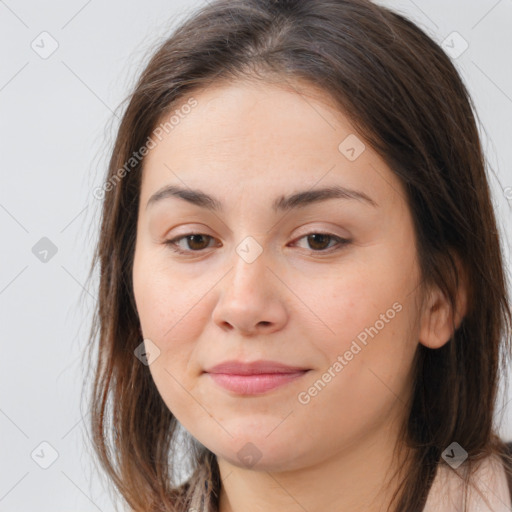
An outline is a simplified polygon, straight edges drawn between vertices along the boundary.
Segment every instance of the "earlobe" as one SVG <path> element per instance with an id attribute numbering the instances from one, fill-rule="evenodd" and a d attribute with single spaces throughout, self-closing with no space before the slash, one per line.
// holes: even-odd
<path id="1" fill-rule="evenodd" d="M 448 342 L 451 337 L 453 332 L 450 317 L 450 306 L 443 293 L 437 288 L 431 293 L 422 313 L 420 333 L 419 336 L 419 342 L 429 348 L 436 349 L 441 347 Z"/>
<path id="2" fill-rule="evenodd" d="M 419 336 L 419 342 L 425 346 L 432 349 L 440 348 L 448 342 L 459 327 L 467 311 L 467 282 L 459 258 L 455 256 L 456 262 L 458 267 L 459 283 L 455 299 L 456 303 L 455 312 L 453 312 L 450 302 L 441 290 L 436 286 L 429 296 L 425 303 L 421 318 L 421 324 Z"/>

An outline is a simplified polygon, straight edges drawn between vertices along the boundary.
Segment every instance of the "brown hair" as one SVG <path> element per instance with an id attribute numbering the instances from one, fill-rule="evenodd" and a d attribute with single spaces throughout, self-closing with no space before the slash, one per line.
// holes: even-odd
<path id="1" fill-rule="evenodd" d="M 511 352 L 511 318 L 503 260 L 472 100 L 448 55 L 428 36 L 406 17 L 366 0 L 222 0 L 210 2 L 181 24 L 153 55 L 131 94 L 119 127 L 108 170 L 107 182 L 115 183 L 104 195 L 100 235 L 90 273 L 100 264 L 99 298 L 90 336 L 89 365 L 95 357 L 90 406 L 94 448 L 104 469 L 130 507 L 137 511 L 186 510 L 195 483 L 206 477 L 206 499 L 214 511 L 217 507 L 220 481 L 215 455 L 187 434 L 193 483 L 178 489 L 176 452 L 179 424 L 159 395 L 147 367 L 133 355 L 142 338 L 131 282 L 143 158 L 119 179 L 119 171 L 144 144 L 161 119 L 189 95 L 219 81 L 252 78 L 269 82 L 301 80 L 317 87 L 333 98 L 361 135 L 403 182 L 414 221 L 423 286 L 438 285 L 455 309 L 456 288 L 462 276 L 454 262 L 459 258 L 468 289 L 467 313 L 447 344 L 436 350 L 418 344 L 413 368 L 415 383 L 401 442 L 413 448 L 414 459 L 409 461 L 407 473 L 394 497 L 394 511 L 422 511 L 443 451 L 455 440 L 469 453 L 466 468 L 490 454 L 503 454 L 506 449 L 493 424 L 500 373 L 506 370 Z"/>

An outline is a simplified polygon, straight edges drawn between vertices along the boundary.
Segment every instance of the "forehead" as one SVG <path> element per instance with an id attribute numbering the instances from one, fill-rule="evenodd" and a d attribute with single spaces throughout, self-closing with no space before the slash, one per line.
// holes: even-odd
<path id="1" fill-rule="evenodd" d="M 294 188 L 312 187 L 317 183 L 322 186 L 338 184 L 354 188 L 362 188 L 380 204 L 388 191 L 383 186 L 397 190 L 401 185 L 379 156 L 366 144 L 347 118 L 335 105 L 329 96 L 316 88 L 303 85 L 279 86 L 272 83 L 240 82 L 216 84 L 184 97 L 160 123 L 173 120 L 155 141 L 155 145 L 145 157 L 141 198 L 143 204 L 154 191 L 167 184 L 178 184 L 229 195 L 242 193 L 274 195 L 273 190 L 289 191 Z M 182 108 L 188 104 L 194 104 L 193 108 Z"/>
<path id="2" fill-rule="evenodd" d="M 344 115 L 337 111 L 327 95 L 309 86 L 286 86 L 250 81 L 215 84 L 183 98 L 162 122 L 183 110 L 187 101 L 192 97 L 197 103 L 188 113 L 174 117 L 173 129 L 164 136 L 164 144 L 159 144 L 160 148 L 174 149 L 182 153 L 181 148 L 190 155 L 192 150 L 194 158 L 205 158 L 213 152 L 219 157 L 227 157 L 221 150 L 229 150 L 232 158 L 257 153 L 263 158 L 263 149 L 285 150 L 289 148 L 301 149 L 301 153 L 311 152 L 321 160 L 328 157 L 332 149 L 336 149 L 338 140 L 345 133 L 353 133 L 354 129 Z M 155 148 L 148 160 L 152 159 L 159 150 Z M 282 155 L 290 159 L 293 154 Z"/>

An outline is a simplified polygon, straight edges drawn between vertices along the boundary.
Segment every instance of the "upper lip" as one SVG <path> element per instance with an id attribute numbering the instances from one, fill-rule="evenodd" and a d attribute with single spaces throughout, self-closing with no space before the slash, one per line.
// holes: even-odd
<path id="1" fill-rule="evenodd" d="M 234 360 L 229 360 L 216 365 L 204 371 L 208 373 L 218 373 L 238 375 L 246 375 L 265 374 L 278 373 L 282 374 L 287 373 L 295 373 L 301 371 L 306 371 L 309 369 L 303 367 L 291 366 L 274 361 L 264 360 L 249 362 L 245 362 Z"/>

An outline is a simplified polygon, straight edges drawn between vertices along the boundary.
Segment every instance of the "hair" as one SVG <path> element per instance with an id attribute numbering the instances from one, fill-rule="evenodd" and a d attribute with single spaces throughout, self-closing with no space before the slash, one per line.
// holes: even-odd
<path id="1" fill-rule="evenodd" d="M 365 140 L 402 181 L 414 224 L 423 290 L 437 285 L 455 310 L 459 282 L 467 285 L 467 311 L 448 343 L 435 350 L 418 343 L 412 369 L 414 382 L 399 443 L 412 449 L 404 478 L 392 498 L 394 512 L 422 511 L 444 450 L 455 440 L 467 451 L 465 486 L 476 463 L 488 455 L 499 454 L 508 465 L 507 474 L 512 474 L 510 458 L 493 422 L 501 373 L 506 373 L 511 353 L 511 316 L 503 258 L 473 102 L 450 58 L 425 32 L 402 15 L 366 0 L 217 0 L 195 11 L 155 50 L 130 95 L 117 132 L 108 167 L 107 182 L 116 184 L 104 194 L 100 232 L 89 275 L 99 266 L 99 296 L 90 333 L 89 364 L 95 368 L 90 400 L 92 440 L 99 462 L 127 504 L 135 511 L 186 511 L 192 495 L 205 480 L 205 504 L 217 510 L 221 481 L 215 455 L 189 435 L 179 442 L 180 425 L 161 398 L 148 369 L 133 354 L 143 339 L 131 284 L 143 158 L 119 179 L 119 171 L 145 143 L 159 122 L 192 93 L 221 82 L 253 79 L 270 84 L 306 83 L 331 97 Z M 177 448 L 186 447 L 191 474 L 189 482 L 178 484 Z"/>

